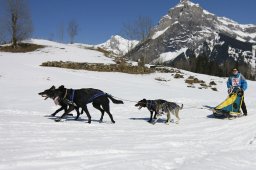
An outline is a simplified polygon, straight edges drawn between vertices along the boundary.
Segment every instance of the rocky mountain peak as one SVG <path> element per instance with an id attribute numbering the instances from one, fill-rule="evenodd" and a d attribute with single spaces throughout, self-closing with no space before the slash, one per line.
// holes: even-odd
<path id="1" fill-rule="evenodd" d="M 235 64 L 240 63 L 245 68 L 249 66 L 256 70 L 256 62 L 255 53 L 252 49 L 252 46 L 256 44 L 256 25 L 243 25 L 224 17 L 219 17 L 202 8 L 199 4 L 196 4 L 188 0 L 181 0 L 179 4 L 169 10 L 167 14 L 161 18 L 158 24 L 151 31 L 148 39 L 140 43 L 127 55 L 130 59 L 137 60 L 143 57 L 146 63 L 151 63 L 153 64 L 160 63 L 178 67 L 192 71 L 196 66 L 188 65 L 192 63 L 191 57 L 203 56 L 208 57 L 208 60 L 212 62 L 216 62 L 216 67 L 220 66 L 224 67 L 223 63 L 228 62 Z M 226 72 L 226 69 L 221 71 Z"/>
<path id="2" fill-rule="evenodd" d="M 180 0 L 180 3 L 185 4 L 186 4 L 191 1 L 188 0 Z"/>

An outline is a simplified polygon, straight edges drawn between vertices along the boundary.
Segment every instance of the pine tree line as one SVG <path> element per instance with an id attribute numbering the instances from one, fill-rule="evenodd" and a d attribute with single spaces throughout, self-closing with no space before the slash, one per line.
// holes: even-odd
<path id="1" fill-rule="evenodd" d="M 188 59 L 189 60 L 184 61 L 184 59 L 181 59 L 169 64 L 168 65 L 197 73 L 206 74 L 221 77 L 226 77 L 230 76 L 232 68 L 236 67 L 245 77 L 246 78 L 252 80 L 256 80 L 255 73 L 254 69 L 249 65 L 245 63 L 242 61 L 235 61 L 227 60 L 221 63 L 218 63 L 218 62 L 214 60 L 210 60 L 208 56 L 200 55 L 197 57 L 193 56 Z"/>

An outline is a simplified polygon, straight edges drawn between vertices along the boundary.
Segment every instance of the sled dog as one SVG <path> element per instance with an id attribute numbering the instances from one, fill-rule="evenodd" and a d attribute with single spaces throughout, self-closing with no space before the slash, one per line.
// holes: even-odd
<path id="1" fill-rule="evenodd" d="M 56 89 L 55 86 L 50 87 L 52 88 L 47 89 L 42 92 L 39 93 L 37 93 L 43 97 L 45 97 L 45 100 L 49 98 L 51 98 L 51 99 L 55 101 L 53 102 L 57 105 L 60 105 L 61 107 L 55 111 L 55 112 L 50 115 L 52 116 L 56 116 L 57 113 L 63 110 L 66 112 L 68 107 L 68 103 L 67 105 L 63 100 L 59 100 L 58 98 L 55 98 L 55 93 L 54 93 Z M 75 109 L 77 113 L 77 117 L 75 119 L 76 121 L 79 117 L 79 115 L 83 113 L 83 109 L 80 114 L 79 112 L 79 108 L 77 107 L 75 107 Z"/>
<path id="2" fill-rule="evenodd" d="M 55 121 L 59 121 L 63 118 L 69 113 L 77 107 L 79 108 L 81 107 L 86 114 L 88 118 L 88 123 L 91 123 L 91 116 L 87 108 L 87 104 L 92 103 L 93 107 L 101 111 L 101 115 L 100 122 L 102 122 L 104 114 L 106 111 L 109 116 L 113 124 L 115 122 L 111 113 L 110 114 L 109 99 L 114 103 L 117 104 L 123 104 L 123 101 L 114 99 L 112 96 L 98 89 L 89 88 L 75 89 L 68 89 L 63 86 L 63 85 L 58 88 L 52 91 L 53 92 L 52 97 L 53 95 L 54 100 L 62 101 L 69 106 L 69 107 L 61 117 L 56 119 Z"/>
<path id="3" fill-rule="evenodd" d="M 171 118 L 171 114 L 173 114 L 176 118 L 177 119 L 175 123 L 177 123 L 178 124 L 180 119 L 179 116 L 179 111 L 182 110 L 183 106 L 183 104 L 180 106 L 177 104 L 173 102 L 166 102 L 164 103 L 159 105 L 158 110 L 159 108 L 158 115 L 157 113 L 156 118 L 154 122 L 152 123 L 155 124 L 162 114 L 166 114 L 167 115 L 167 119 L 166 124 L 170 124 Z"/>
<path id="4" fill-rule="evenodd" d="M 171 114 L 173 114 L 177 119 L 176 123 L 179 123 L 180 118 L 179 117 L 179 111 L 183 108 L 183 104 L 180 106 L 177 104 L 173 102 L 169 102 L 165 100 L 161 99 L 154 100 L 150 100 L 142 99 L 134 106 L 139 107 L 140 110 L 142 107 L 146 107 L 150 112 L 151 116 L 150 115 L 150 120 L 147 122 L 152 122 L 153 124 L 155 124 L 158 120 L 162 114 L 166 114 L 167 115 L 167 119 L 166 124 L 169 124 L 171 120 Z M 155 112 L 154 119 L 155 119 L 153 122 L 152 121 L 153 119 L 153 113 Z"/>

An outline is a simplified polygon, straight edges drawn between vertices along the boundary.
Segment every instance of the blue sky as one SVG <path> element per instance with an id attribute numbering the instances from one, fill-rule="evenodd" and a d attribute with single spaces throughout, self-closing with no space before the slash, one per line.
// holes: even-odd
<path id="1" fill-rule="evenodd" d="M 130 23 L 140 16 L 147 16 L 152 18 L 154 24 L 156 25 L 162 16 L 166 15 L 169 9 L 178 4 L 180 0 L 29 0 L 29 5 L 32 17 L 34 29 L 33 37 L 38 38 L 51 39 L 56 41 L 60 40 L 59 30 L 62 24 L 65 28 L 64 40 L 68 42 L 67 29 L 68 22 L 73 19 L 79 24 L 79 30 L 78 34 L 75 38 L 75 42 L 91 44 L 97 44 L 102 43 L 109 39 L 112 35 L 121 34 L 122 25 L 125 23 Z M 201 7 L 219 16 L 224 16 L 243 24 L 256 24 L 256 14 L 255 10 L 256 4 L 256 0 L 191 0 L 195 3 L 199 3 Z"/>

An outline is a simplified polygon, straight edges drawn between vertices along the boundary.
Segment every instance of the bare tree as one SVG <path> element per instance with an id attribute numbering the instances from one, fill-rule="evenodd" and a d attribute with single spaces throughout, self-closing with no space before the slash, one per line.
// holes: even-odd
<path id="1" fill-rule="evenodd" d="M 152 29 L 153 25 L 152 19 L 149 17 L 144 17 L 140 16 L 135 22 L 135 23 L 137 27 L 137 33 L 140 38 L 140 40 L 145 40 L 149 34 L 151 29 Z"/>
<path id="2" fill-rule="evenodd" d="M 4 32 L 4 30 L 1 24 L 1 20 L 0 22 L 0 45 L 5 43 L 6 38 Z"/>
<path id="3" fill-rule="evenodd" d="M 57 31 L 57 33 L 59 37 L 60 42 L 63 42 L 64 38 L 64 24 L 62 23 L 58 26 Z"/>
<path id="4" fill-rule="evenodd" d="M 48 41 L 49 39 L 49 41 L 53 41 L 54 39 L 54 33 L 49 33 Z"/>
<path id="5" fill-rule="evenodd" d="M 152 19 L 150 17 L 144 16 L 139 16 L 134 22 L 130 23 L 124 23 L 122 27 L 122 33 L 126 38 L 131 39 L 141 40 L 142 41 L 146 39 L 149 34 L 151 29 L 152 29 L 153 25 Z"/>
<path id="6" fill-rule="evenodd" d="M 76 21 L 75 20 L 71 20 L 68 25 L 68 31 L 67 29 L 70 39 L 70 43 L 73 44 L 74 42 L 74 38 L 78 33 L 78 25 Z"/>
<path id="7" fill-rule="evenodd" d="M 32 34 L 33 29 L 32 26 L 32 22 L 29 9 L 27 0 L 1 0 L 0 2 L 3 2 L 5 9 L 5 21 L 4 25 L 6 25 L 8 32 L 10 35 L 9 37 L 11 38 L 12 46 L 15 47 L 17 46 L 17 43 L 25 39 L 30 37 Z"/>
<path id="8" fill-rule="evenodd" d="M 0 8 L 0 43 L 3 44 L 7 42 L 8 40 L 7 36 L 8 32 L 7 25 L 6 8 L 6 4 L 5 2 L 7 1 L 3 0 L 0 0 L 0 5 L 1 3 Z"/>
<path id="9" fill-rule="evenodd" d="M 122 25 L 122 29 L 121 31 L 123 36 L 128 39 L 133 40 L 139 40 L 139 38 L 137 37 L 135 29 L 134 24 L 130 23 L 125 23 Z"/>

